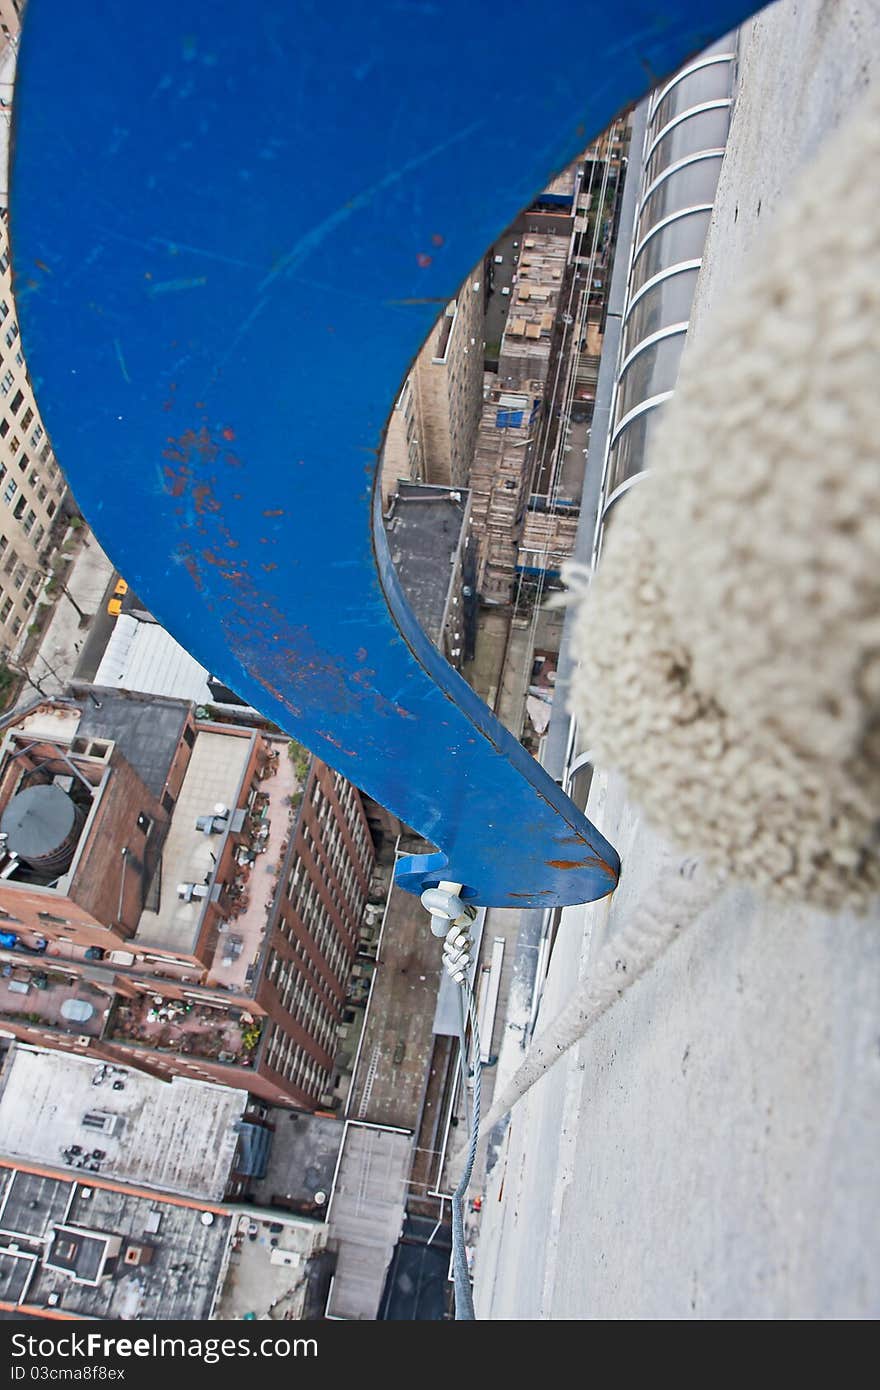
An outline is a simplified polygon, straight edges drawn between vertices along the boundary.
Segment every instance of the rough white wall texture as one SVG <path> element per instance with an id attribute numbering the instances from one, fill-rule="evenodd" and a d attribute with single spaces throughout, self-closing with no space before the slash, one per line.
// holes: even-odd
<path id="1" fill-rule="evenodd" d="M 688 467 L 721 472 L 720 511 L 710 514 L 705 492 L 685 486 L 677 526 L 733 527 L 726 554 L 742 555 L 743 582 L 702 569 L 705 559 L 647 517 L 652 547 L 662 534 L 669 562 L 641 596 L 670 632 L 658 595 L 673 593 L 682 672 L 674 674 L 652 623 L 642 637 L 658 658 L 653 691 L 639 662 L 629 668 L 640 699 L 621 684 L 617 695 L 638 718 L 643 700 L 658 712 L 640 747 L 625 750 L 630 793 L 659 736 L 721 774 L 702 803 L 682 785 L 681 765 L 650 809 L 690 849 L 694 838 L 749 881 L 719 893 L 684 935 L 515 1108 L 486 1195 L 476 1273 L 477 1315 L 497 1318 L 870 1317 L 880 1311 L 880 1231 L 873 1214 L 880 1175 L 880 936 L 875 905 L 863 916 L 839 910 L 845 895 L 864 909 L 873 883 L 866 818 L 872 749 L 870 655 L 877 636 L 862 600 L 876 577 L 852 569 L 850 542 L 873 556 L 877 510 L 873 478 L 837 447 L 844 436 L 863 440 L 873 405 L 842 411 L 839 402 L 863 374 L 862 357 L 846 329 L 877 289 L 835 278 L 843 263 L 826 261 L 834 240 L 877 253 L 865 232 L 877 179 L 869 143 L 862 164 L 820 169 L 808 213 L 788 225 L 792 250 L 810 236 L 821 261 L 808 287 L 823 297 L 824 335 L 805 327 L 812 362 L 807 430 L 819 430 L 832 471 L 803 462 L 803 490 L 780 512 L 780 491 L 735 439 L 712 432 L 705 457 L 689 445 Z M 749 368 L 748 342 L 755 318 L 723 305 L 743 288 L 746 258 L 757 254 L 764 275 L 783 201 L 826 132 L 843 127 L 861 103 L 879 45 L 880 5 L 785 1 L 750 25 L 741 50 L 739 91 L 688 356 L 702 349 L 725 311 L 736 352 L 721 335 L 716 415 L 728 408 L 723 387 Z M 622 853 L 624 876 L 611 902 L 565 912 L 540 1015 L 544 1027 L 571 997 L 571 981 L 616 939 L 682 857 L 655 830 L 616 776 L 587 810 Z M 787 470 L 789 449 L 806 461 L 811 452 L 766 362 L 754 385 L 781 418 L 770 426 L 772 467 Z M 782 259 L 775 265 L 797 319 L 805 285 Z M 719 584 L 718 625 L 701 588 Z M 674 712 L 690 700 L 695 742 Z M 792 336 L 781 333 L 774 350 L 794 361 Z M 736 642 L 720 639 L 720 617 L 731 618 Z M 838 853 L 823 858 L 818 836 L 827 832 Z M 635 582 L 620 570 L 617 604 Z M 830 904 L 827 911 L 794 902 L 805 895 Z M 664 777 L 676 761 L 675 750 L 657 764 Z M 742 778 L 762 807 L 757 823 Z M 704 399 L 690 404 L 705 431 Z M 775 578 L 780 566 L 791 578 L 796 594 Z M 850 300 L 832 304 L 829 283 Z M 749 833 L 765 837 L 755 853 Z"/>
<path id="2" fill-rule="evenodd" d="M 748 882 L 785 897 L 834 910 L 845 902 L 865 908 L 880 887 L 877 809 L 880 804 L 880 432 L 880 198 L 868 170 L 880 171 L 880 83 L 804 171 L 754 244 L 738 287 L 721 299 L 687 354 L 644 481 L 619 503 L 596 580 L 578 610 L 575 647 L 583 658 L 571 697 L 580 724 L 604 765 L 623 770 L 634 797 L 660 826 L 675 805 L 675 836 Z"/>

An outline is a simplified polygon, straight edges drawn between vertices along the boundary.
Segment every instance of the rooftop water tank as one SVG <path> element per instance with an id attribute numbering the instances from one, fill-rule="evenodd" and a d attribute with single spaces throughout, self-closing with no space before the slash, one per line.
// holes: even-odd
<path id="1" fill-rule="evenodd" d="M 70 865 L 86 814 L 85 809 L 77 805 L 61 787 L 49 783 L 27 787 L 12 799 L 3 814 L 0 829 L 7 837 L 7 849 L 33 868 L 48 874 L 61 875 Z"/>

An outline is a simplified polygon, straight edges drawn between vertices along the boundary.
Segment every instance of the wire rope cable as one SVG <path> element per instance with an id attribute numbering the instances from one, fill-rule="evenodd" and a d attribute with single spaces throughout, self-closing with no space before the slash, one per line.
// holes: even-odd
<path id="1" fill-rule="evenodd" d="M 452 1198 L 452 1257 L 456 1320 L 475 1320 L 474 1303 L 466 1251 L 464 1221 L 464 1203 L 475 1165 L 480 1126 L 481 1104 L 481 1048 L 478 1023 L 473 994 L 469 981 L 462 982 L 462 1004 L 459 1042 L 465 1103 L 467 1099 L 467 1081 L 468 1077 L 466 1023 L 470 1021 L 473 1064 L 473 1099 L 469 1122 L 469 1136 L 465 1165 Z"/>

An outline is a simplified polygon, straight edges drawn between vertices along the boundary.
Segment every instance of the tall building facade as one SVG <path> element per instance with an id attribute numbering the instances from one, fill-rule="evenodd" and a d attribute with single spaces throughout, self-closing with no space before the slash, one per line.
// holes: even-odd
<path id="1" fill-rule="evenodd" d="M 3 0 L 0 6 L 0 652 L 13 649 L 23 641 L 23 630 L 33 619 L 38 596 L 46 576 L 46 565 L 52 546 L 52 537 L 67 490 L 36 404 L 22 349 L 13 290 L 8 221 L 8 164 L 11 110 L 21 3 Z"/>
<path id="2" fill-rule="evenodd" d="M 339 775 L 286 741 L 254 729 L 198 720 L 187 702 L 92 688 L 81 699 L 41 703 L 6 725 L 0 752 L 0 1029 L 20 1039 L 141 1068 L 158 1076 L 181 1075 L 243 1088 L 264 1100 L 312 1109 L 333 1108 L 337 1098 L 336 1058 L 363 989 L 354 971 L 375 853 L 360 794 Z"/>
<path id="3" fill-rule="evenodd" d="M 484 278 L 482 266 L 475 268 L 432 329 L 402 387 L 388 425 L 382 460 L 383 499 L 387 502 L 394 493 L 398 480 L 417 481 L 455 488 L 466 487 L 475 446 L 482 402 L 484 339 Z"/>

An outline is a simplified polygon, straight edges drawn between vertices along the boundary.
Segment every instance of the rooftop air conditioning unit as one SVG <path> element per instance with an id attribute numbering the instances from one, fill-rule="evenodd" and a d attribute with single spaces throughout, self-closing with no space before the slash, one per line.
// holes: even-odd
<path id="1" fill-rule="evenodd" d="M 204 899 L 209 893 L 209 886 L 204 884 L 188 883 L 179 883 L 177 886 L 177 895 L 180 900 L 186 902 L 190 902 L 194 899 Z"/>

